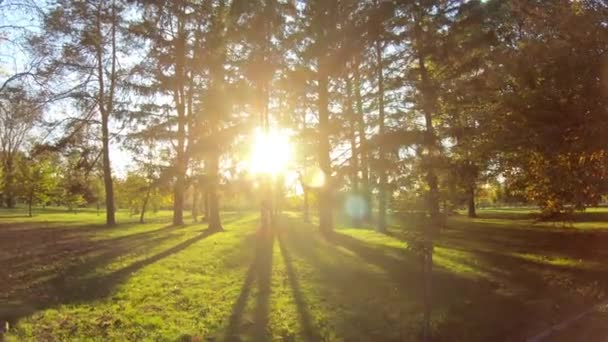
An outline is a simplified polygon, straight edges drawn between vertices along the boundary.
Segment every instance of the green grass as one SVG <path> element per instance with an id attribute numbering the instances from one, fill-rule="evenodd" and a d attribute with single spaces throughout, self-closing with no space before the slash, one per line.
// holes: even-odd
<path id="1" fill-rule="evenodd" d="M 422 314 L 420 270 L 416 258 L 406 250 L 407 238 L 415 225 L 406 218 L 386 235 L 344 224 L 330 237 L 321 236 L 314 226 L 303 223 L 298 213 L 285 213 L 271 233 L 263 234 L 257 230 L 257 214 L 223 213 L 226 232 L 210 234 L 201 223 L 179 227 L 169 227 L 170 212 L 162 212 L 150 217 L 150 223 L 140 224 L 126 213 L 119 213 L 120 226 L 109 228 L 102 226 L 103 216 L 86 210 L 75 214 L 48 208 L 29 219 L 15 211 L 0 211 L 0 318 L 13 322 L 8 341 L 194 341 L 210 339 L 223 340 L 344 340 L 357 341 L 380 340 L 418 340 Z M 480 217 L 472 220 L 460 215 L 450 218 L 437 243 L 435 257 L 433 333 L 437 341 L 522 340 L 602 299 L 608 287 L 608 273 L 604 262 L 608 256 L 608 210 L 592 210 L 576 217 L 572 227 L 551 223 L 534 223 L 531 211 L 523 209 L 480 210 Z M 594 336 L 597 330 L 590 330 L 585 337 Z"/>

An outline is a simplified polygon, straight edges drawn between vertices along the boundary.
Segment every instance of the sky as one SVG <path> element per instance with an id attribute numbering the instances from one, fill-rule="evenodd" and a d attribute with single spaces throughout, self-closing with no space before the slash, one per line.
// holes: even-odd
<path id="1" fill-rule="evenodd" d="M 26 11 L 17 10 L 12 5 L 15 1 L 8 0 L 0 1 L 0 84 L 3 84 L 6 79 L 15 74 L 27 70 L 30 59 L 26 51 L 22 46 L 23 41 L 22 37 L 24 33 L 35 32 L 38 26 L 36 16 Z M 116 175 L 120 177 L 124 177 L 129 169 L 134 167 L 131 153 L 123 149 L 120 143 L 113 141 L 111 143 L 111 157 L 112 167 Z M 49 105 L 44 116 L 46 120 L 51 121 L 60 119 L 70 108 L 61 103 Z M 60 136 L 62 132 L 49 132 L 47 143 Z M 22 29 L 16 29 L 13 27 L 19 27 Z M 41 134 L 47 135 L 47 131 Z"/>

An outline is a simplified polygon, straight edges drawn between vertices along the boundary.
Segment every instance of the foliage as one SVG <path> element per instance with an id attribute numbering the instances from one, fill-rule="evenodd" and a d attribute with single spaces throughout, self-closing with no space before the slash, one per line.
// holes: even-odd
<path id="1" fill-rule="evenodd" d="M 57 186 L 56 163 L 48 156 L 30 156 L 32 157 L 22 159 L 19 164 L 19 170 L 18 181 L 20 185 L 19 190 L 19 194 L 30 207 L 34 205 L 46 205 L 52 200 L 52 192 Z M 82 203 L 74 203 L 74 205 L 78 205 Z M 79 202 L 74 199 L 73 202 Z"/>

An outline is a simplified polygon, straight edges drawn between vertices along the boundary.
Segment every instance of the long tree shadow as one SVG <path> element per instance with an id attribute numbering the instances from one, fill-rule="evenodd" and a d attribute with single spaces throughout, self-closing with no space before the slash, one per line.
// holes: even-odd
<path id="1" fill-rule="evenodd" d="M 293 264 L 292 258 L 284 241 L 283 232 L 278 233 L 278 239 L 282 256 L 285 264 L 287 275 L 293 294 L 299 316 L 299 320 L 302 328 L 302 334 L 305 340 L 310 341 L 319 341 L 321 338 L 315 328 L 300 286 Z"/>
<path id="2" fill-rule="evenodd" d="M 93 253 L 98 253 L 92 256 L 87 256 L 85 260 L 80 262 L 75 262 L 68 266 L 61 264 L 68 262 L 63 259 L 58 260 L 57 269 L 35 274 L 43 281 L 36 282 L 29 286 L 20 286 L 17 290 L 9 292 L 6 298 L 6 305 L 0 305 L 0 316 L 13 322 L 36 311 L 62 304 L 90 301 L 103 298 L 109 295 L 118 284 L 124 281 L 133 273 L 144 267 L 181 251 L 211 235 L 212 231 L 205 231 L 149 257 L 135 261 L 129 265 L 116 271 L 97 275 L 93 273 L 90 277 L 88 274 L 120 257 L 142 253 L 157 246 L 161 243 L 176 238 L 175 231 L 171 230 L 172 234 L 167 234 L 167 228 L 161 228 L 153 231 L 138 233 L 109 240 L 93 241 L 84 239 L 76 242 L 82 248 L 70 250 L 68 254 L 75 254 L 80 257 Z M 23 279 L 27 280 L 28 273 L 26 273 Z"/>
<path id="3" fill-rule="evenodd" d="M 325 237 L 314 231 L 312 225 L 303 230 L 291 221 L 284 229 L 283 240 L 284 249 L 291 252 L 288 259 L 295 257 L 302 262 L 301 279 L 310 285 L 308 301 L 315 306 L 315 311 L 322 310 L 324 319 L 318 323 L 316 337 L 320 335 L 324 339 L 403 341 L 411 339 L 411 319 L 401 319 L 402 315 L 409 314 L 417 304 L 412 301 L 417 291 L 414 276 L 408 277 L 402 271 L 395 275 L 384 272 L 355 253 L 348 252 L 346 248 L 339 248 Z M 388 258 L 392 264 L 391 256 L 379 255 L 377 259 Z M 307 306 L 302 297 L 302 308 Z M 389 280 L 400 279 L 391 284 Z M 307 319 L 305 312 L 301 318 Z M 386 251 L 389 255 L 393 251 Z M 300 286 L 295 284 L 296 290 Z"/>
<path id="4" fill-rule="evenodd" d="M 251 335 L 251 338 L 256 341 L 263 341 L 270 340 L 268 328 L 269 318 L 269 303 L 271 292 L 271 284 L 274 240 L 275 238 L 273 230 L 259 230 L 256 237 L 255 252 L 252 262 L 249 267 L 242 287 L 239 295 L 233 307 L 226 330 L 225 339 L 229 341 L 240 341 L 242 335 Z M 247 310 L 247 303 L 252 293 L 254 284 L 256 284 L 257 289 L 253 314 L 253 326 L 242 321 Z"/>
<path id="5" fill-rule="evenodd" d="M 434 332 L 435 338 L 440 340 L 450 336 L 469 336 L 473 339 L 509 339 L 513 337 L 513 330 L 511 326 L 507 329 L 499 328 L 500 323 L 487 320 L 487 324 L 494 327 L 483 332 L 477 331 L 478 335 L 468 332 L 473 326 L 472 322 L 479 322 L 492 312 L 498 317 L 506 315 L 516 317 L 517 313 L 522 313 L 524 309 L 523 303 L 514 298 L 494 292 L 495 284 L 485 279 L 473 279 L 439 266 L 432 272 L 434 312 L 449 312 L 450 314 L 434 324 Z M 387 246 L 377 247 L 353 237 L 339 232 L 336 232 L 327 238 L 337 246 L 344 247 L 360 257 L 361 261 L 371 263 L 384 270 L 398 287 L 409 293 L 421 304 L 422 292 L 422 273 L 416 260 L 416 256 L 401 249 L 401 257 L 391 255 L 391 250 L 396 248 Z"/>

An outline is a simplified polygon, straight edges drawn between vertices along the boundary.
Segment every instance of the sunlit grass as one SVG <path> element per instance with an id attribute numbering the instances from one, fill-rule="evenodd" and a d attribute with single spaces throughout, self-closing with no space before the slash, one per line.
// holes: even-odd
<path id="1" fill-rule="evenodd" d="M 0 255 L 4 268 L 12 274 L 0 299 L 0 316 L 9 314 L 12 322 L 18 319 L 9 336 L 9 341 L 116 340 L 160 341 L 235 340 L 418 340 L 422 311 L 421 269 L 417 258 L 407 247 L 407 234 L 397 234 L 412 228 L 406 220 L 391 229 L 396 234 L 386 235 L 366 228 L 353 228 L 348 221 L 340 221 L 335 234 L 323 236 L 314 224 L 302 223 L 301 213 L 285 213 L 270 235 L 259 234 L 257 213 L 223 213 L 226 232 L 209 235 L 201 223 L 169 228 L 169 213 L 158 213 L 158 220 L 141 225 L 130 220 L 128 213 L 119 213 L 122 225 L 107 229 L 93 210 L 74 214 L 50 210 L 27 222 L 5 217 L 0 218 L 0 237 L 5 239 L 0 249 L 9 252 Z M 514 213 L 481 210 L 479 219 L 470 220 L 462 216 L 451 217 L 436 244 L 435 263 L 433 330 L 439 340 L 482 340 L 521 339 L 598 298 L 607 289 L 605 239 L 597 230 L 566 229 L 549 225 L 541 229 L 525 216 L 529 211 Z M 606 226 L 606 222 L 593 220 L 608 211 L 602 210 L 581 218 L 599 226 Z M 8 244 L 11 234 L 28 234 L 28 239 Z"/>

